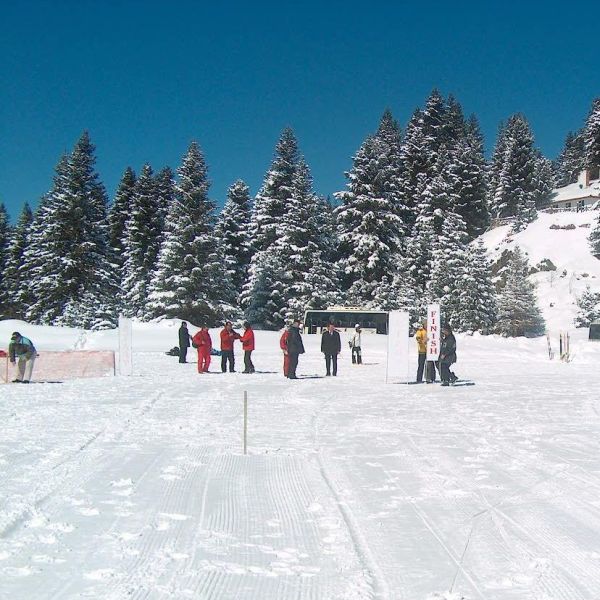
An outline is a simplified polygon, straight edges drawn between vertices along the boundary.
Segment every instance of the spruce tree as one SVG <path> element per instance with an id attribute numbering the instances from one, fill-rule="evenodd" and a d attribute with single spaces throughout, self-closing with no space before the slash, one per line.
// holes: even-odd
<path id="1" fill-rule="evenodd" d="M 154 173 L 150 165 L 145 164 L 136 182 L 130 206 L 130 214 L 126 224 L 123 239 L 123 250 L 124 261 L 122 273 L 120 303 L 123 314 L 130 317 L 143 318 L 146 314 L 146 306 L 151 278 L 155 269 L 163 233 L 164 223 L 164 211 L 158 191 Z"/>
<path id="2" fill-rule="evenodd" d="M 585 163 L 587 168 L 597 171 L 600 166 L 600 97 L 594 99 L 586 122 L 584 135 L 585 157 Z"/>
<path id="3" fill-rule="evenodd" d="M 223 288 L 218 286 L 222 267 L 215 258 L 214 214 L 215 206 L 208 196 L 209 183 L 204 156 L 196 142 L 192 142 L 177 172 L 179 178 L 176 188 L 175 199 L 170 206 L 166 221 L 165 232 L 152 281 L 147 310 L 154 316 L 166 315 L 171 318 L 182 318 L 197 324 L 202 321 L 213 322 L 222 316 L 222 307 L 219 298 Z"/>
<path id="4" fill-rule="evenodd" d="M 578 312 L 575 319 L 575 323 L 576 327 L 589 327 L 591 323 L 600 319 L 600 292 L 592 292 L 589 286 L 587 286 L 585 291 L 577 299 Z"/>
<path id="5" fill-rule="evenodd" d="M 596 219 L 596 223 L 589 236 L 588 239 L 590 246 L 591 252 L 595 257 L 600 257 L 600 216 Z"/>
<path id="6" fill-rule="evenodd" d="M 486 334 L 492 332 L 497 319 L 497 310 L 496 293 L 491 274 L 491 265 L 487 257 L 483 244 L 480 240 L 470 244 L 467 249 L 464 274 L 458 284 L 456 309 L 452 321 L 452 326 L 458 331 L 478 331 Z"/>
<path id="7" fill-rule="evenodd" d="M 584 129 L 576 132 L 569 132 L 566 138 L 564 146 L 555 164 L 555 169 L 556 183 L 557 187 L 562 187 L 576 182 L 580 174 L 585 169 L 585 148 Z"/>
<path id="8" fill-rule="evenodd" d="M 505 286 L 498 295 L 498 316 L 496 331 L 502 335 L 512 337 L 522 336 L 531 337 L 542 335 L 545 330 L 544 320 L 538 306 L 534 286 L 528 279 L 528 261 L 517 246 L 512 253 L 506 269 L 507 274 Z"/>
<path id="9" fill-rule="evenodd" d="M 546 158 L 538 151 L 533 180 L 534 196 L 534 202 L 536 209 L 542 209 L 549 205 L 553 190 L 555 186 L 555 175 L 552 161 Z"/>
<path id="10" fill-rule="evenodd" d="M 536 218 L 535 202 L 538 194 L 535 177 L 538 158 L 538 154 L 533 145 L 533 137 L 528 123 L 523 115 L 518 114 L 511 117 L 502 131 L 494 152 L 492 174 L 495 187 L 491 191 L 490 210 L 494 218 L 515 217 L 515 230 L 519 229 Z"/>
<path id="11" fill-rule="evenodd" d="M 121 269 L 125 259 L 123 254 L 124 250 L 123 242 L 125 234 L 126 224 L 131 212 L 131 205 L 135 189 L 136 177 L 135 173 L 131 167 L 127 167 L 121 179 L 112 204 L 109 209 L 108 217 L 109 237 L 109 245 L 113 255 L 113 259 L 119 270 Z"/>
<path id="12" fill-rule="evenodd" d="M 402 247 L 402 235 L 404 224 L 399 214 L 397 205 L 381 186 L 382 156 L 385 164 L 386 147 L 378 137 L 372 136 L 367 138 L 354 157 L 352 169 L 346 173 L 348 190 L 334 194 L 342 203 L 336 208 L 337 232 L 339 240 L 340 263 L 343 273 L 343 284 L 350 302 L 363 306 L 373 306 L 377 304 L 376 291 L 378 285 L 384 276 L 393 277 L 395 264 Z"/>
<path id="13" fill-rule="evenodd" d="M 272 325 L 273 314 L 281 309 L 281 298 L 272 306 L 265 301 L 271 294 L 279 276 L 275 271 L 277 265 L 272 264 L 271 248 L 283 233 L 283 228 L 293 197 L 296 176 L 300 159 L 298 145 L 294 132 L 289 128 L 285 128 L 276 146 L 274 158 L 270 167 L 265 176 L 263 184 L 255 199 L 250 220 L 251 257 L 248 269 L 246 281 L 243 286 L 240 302 L 247 318 L 251 323 Z"/>
<path id="14" fill-rule="evenodd" d="M 31 301 L 27 314 L 28 319 L 38 323 L 85 327 L 92 327 L 115 322 L 114 307 L 115 282 L 109 258 L 106 192 L 95 170 L 95 149 L 85 131 L 76 144 L 71 155 L 62 159 L 58 166 L 53 189 L 41 203 L 33 223 L 31 241 L 24 258 L 32 278 L 29 293 Z"/>
<path id="15" fill-rule="evenodd" d="M 33 219 L 33 214 L 28 203 L 25 203 L 13 232 L 7 251 L 6 265 L 4 282 L 7 295 L 5 307 L 2 312 L 7 317 L 24 319 L 26 307 L 20 303 L 24 296 L 24 291 L 27 287 L 28 278 L 25 271 L 24 258 L 24 253 L 28 243 L 28 239 Z"/>
<path id="16" fill-rule="evenodd" d="M 217 239 L 222 248 L 223 255 L 224 277 L 230 282 L 235 294 L 233 301 L 237 303 L 241 292 L 242 286 L 246 278 L 251 255 L 250 224 L 251 212 L 249 188 L 241 179 L 231 185 L 227 193 L 227 199 L 217 221 L 215 233 Z"/>
<path id="17" fill-rule="evenodd" d="M 0 308 L 0 317 L 5 316 L 7 312 L 9 296 L 8 278 L 9 254 L 9 249 L 12 237 L 11 226 L 10 228 L 8 213 L 3 203 L 0 203 Z"/>

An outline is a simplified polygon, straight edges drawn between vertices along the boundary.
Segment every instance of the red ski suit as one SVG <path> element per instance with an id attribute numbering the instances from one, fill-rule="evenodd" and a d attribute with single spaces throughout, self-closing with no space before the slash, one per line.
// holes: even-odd
<path id="1" fill-rule="evenodd" d="M 289 356 L 287 352 L 287 340 L 289 336 L 289 331 L 286 329 L 283 333 L 280 339 L 280 347 L 284 352 L 283 373 L 287 378 L 289 366 Z"/>
<path id="2" fill-rule="evenodd" d="M 255 348 L 254 333 L 252 329 L 248 328 L 239 339 L 241 340 L 243 351 L 253 351 Z"/>
<path id="3" fill-rule="evenodd" d="M 193 336 L 192 341 L 197 348 L 198 354 L 198 372 L 200 373 L 207 372 L 209 368 L 211 359 L 210 353 L 212 348 L 212 341 L 208 330 L 201 329 Z"/>

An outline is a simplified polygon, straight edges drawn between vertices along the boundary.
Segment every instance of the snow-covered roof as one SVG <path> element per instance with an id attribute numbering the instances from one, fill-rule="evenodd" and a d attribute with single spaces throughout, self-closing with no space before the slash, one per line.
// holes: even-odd
<path id="1" fill-rule="evenodd" d="M 583 185 L 582 183 L 578 182 L 562 187 L 554 189 L 551 199 L 551 203 L 580 200 L 586 198 L 600 198 L 600 180 L 592 180 L 588 186 Z"/>

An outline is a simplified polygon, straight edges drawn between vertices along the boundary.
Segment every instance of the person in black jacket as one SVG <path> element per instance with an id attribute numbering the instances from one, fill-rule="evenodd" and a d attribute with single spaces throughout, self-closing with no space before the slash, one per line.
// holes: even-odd
<path id="1" fill-rule="evenodd" d="M 296 372 L 299 355 L 305 352 L 300 331 L 300 319 L 295 319 L 289 329 L 289 334 L 286 341 L 286 345 L 289 358 L 289 364 L 287 377 L 290 379 L 298 379 Z"/>
<path id="2" fill-rule="evenodd" d="M 190 345 L 190 335 L 187 326 L 187 322 L 182 322 L 180 327 L 178 331 L 179 339 L 179 363 L 187 363 L 187 351 Z"/>
<path id="3" fill-rule="evenodd" d="M 445 325 L 442 329 L 442 335 L 440 351 L 440 371 L 442 386 L 447 386 L 451 383 L 455 382 L 457 378 L 450 370 L 450 365 L 453 364 L 457 361 L 456 348 L 456 340 L 449 325 Z"/>
<path id="4" fill-rule="evenodd" d="M 337 376 L 337 357 L 341 350 L 341 341 L 339 332 L 336 331 L 333 323 L 329 323 L 326 330 L 323 331 L 321 343 L 321 352 L 325 355 L 326 372 L 326 376 Z"/>

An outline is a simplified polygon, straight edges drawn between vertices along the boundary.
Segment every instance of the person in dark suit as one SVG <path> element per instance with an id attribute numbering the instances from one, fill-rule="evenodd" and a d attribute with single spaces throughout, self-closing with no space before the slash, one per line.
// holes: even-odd
<path id="1" fill-rule="evenodd" d="M 321 351 L 325 355 L 326 372 L 326 376 L 337 376 L 337 359 L 341 349 L 341 341 L 339 332 L 336 331 L 333 323 L 329 323 L 326 330 L 322 332 Z"/>
<path id="2" fill-rule="evenodd" d="M 187 363 L 187 351 L 190 345 L 190 337 L 191 337 L 187 328 L 187 322 L 182 322 L 180 327 L 178 331 L 179 341 L 179 363 Z"/>
<path id="3" fill-rule="evenodd" d="M 302 339 L 300 332 L 300 319 L 295 319 L 289 329 L 289 334 L 286 341 L 286 345 L 289 358 L 289 364 L 287 377 L 290 379 L 298 379 L 296 372 L 299 355 L 305 352 Z"/>

